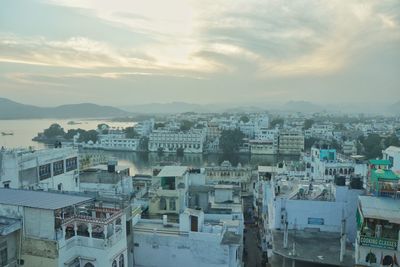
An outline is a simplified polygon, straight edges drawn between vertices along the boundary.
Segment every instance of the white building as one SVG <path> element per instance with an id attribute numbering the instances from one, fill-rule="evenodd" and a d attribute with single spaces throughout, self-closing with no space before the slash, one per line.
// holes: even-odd
<path id="1" fill-rule="evenodd" d="M 13 267 L 20 266 L 18 265 L 19 253 L 19 248 L 22 225 L 21 219 L 17 219 L 8 217 L 0 216 L 0 266 Z"/>
<path id="2" fill-rule="evenodd" d="M 117 209 L 95 207 L 91 198 L 55 193 L 9 189 L 2 188 L 0 192 L 0 215 L 23 220 L 24 224 L 21 241 L 20 258 L 26 267 L 35 267 L 39 266 L 54 267 L 64 266 L 69 267 L 81 266 L 86 267 L 122 267 L 127 266 L 127 247 L 125 215 L 121 210 Z"/>
<path id="3" fill-rule="evenodd" d="M 135 266 L 146 267 L 169 267 L 182 266 L 205 267 L 237 267 L 242 266 L 242 242 L 243 234 L 240 230 L 238 222 L 231 219 L 225 219 L 226 216 L 216 214 L 208 215 L 199 210 L 187 209 L 179 215 L 179 223 L 169 223 L 166 215 L 160 220 L 150 220 L 142 219 L 133 227 L 134 253 Z"/>
<path id="4" fill-rule="evenodd" d="M 320 149 L 312 146 L 310 157 L 306 161 L 309 168 L 307 168 L 308 175 L 315 180 L 332 180 L 337 175 L 345 176 L 349 176 L 354 173 L 362 176 L 366 175 L 366 165 L 362 163 L 357 163 L 353 160 L 347 159 L 341 157 L 340 158 L 335 149 Z"/>
<path id="5" fill-rule="evenodd" d="M 385 197 L 360 196 L 357 212 L 357 219 L 358 227 L 355 254 L 355 259 L 357 266 L 398 266 L 400 262 L 400 199 L 396 199 Z"/>
<path id="6" fill-rule="evenodd" d="M 155 123 L 154 119 L 152 119 L 148 120 L 142 121 L 138 123 L 134 126 L 135 131 L 141 136 L 147 136 L 153 131 Z"/>
<path id="7" fill-rule="evenodd" d="M 285 131 L 281 131 L 279 134 L 279 143 L 278 148 L 279 154 L 288 155 L 299 155 L 303 150 L 304 152 L 304 134 L 299 131 L 293 130 L 287 130 Z"/>
<path id="8" fill-rule="evenodd" d="M 34 188 L 47 190 L 74 191 L 79 191 L 79 169 L 78 150 L 71 148 L 53 148 L 55 149 L 31 150 L 24 149 L 8 150 L 0 150 L 0 187 L 19 188 Z"/>
<path id="9" fill-rule="evenodd" d="M 392 163 L 391 164 L 390 168 L 395 172 L 399 173 L 400 171 L 400 149 L 399 147 L 391 146 L 386 149 L 382 151 L 383 157 L 383 159 L 388 160 Z"/>
<path id="10" fill-rule="evenodd" d="M 148 149 L 152 152 L 156 152 L 160 149 L 165 152 L 176 153 L 178 149 L 183 149 L 184 153 L 203 153 L 203 147 L 206 137 L 206 131 L 202 129 L 193 129 L 186 132 L 179 131 L 165 130 L 155 130 L 150 134 L 149 139 Z"/>
<path id="11" fill-rule="evenodd" d="M 278 152 L 278 148 L 276 143 L 272 140 L 250 140 L 249 143 L 250 149 L 250 153 L 253 154 L 259 154 L 272 155 L 276 155 Z"/>
<path id="12" fill-rule="evenodd" d="M 137 151 L 139 149 L 140 139 L 138 138 L 126 138 L 125 133 L 112 133 L 108 134 L 102 134 L 98 136 L 98 144 L 93 145 L 97 148 L 107 150 L 133 151 Z"/>
<path id="13" fill-rule="evenodd" d="M 133 192 L 133 183 L 132 178 L 130 175 L 129 167 L 123 166 L 118 166 L 116 161 L 109 161 L 108 165 L 104 164 L 93 166 L 84 170 L 80 174 L 80 190 L 83 192 L 96 192 L 100 195 L 114 197 L 131 196 Z"/>

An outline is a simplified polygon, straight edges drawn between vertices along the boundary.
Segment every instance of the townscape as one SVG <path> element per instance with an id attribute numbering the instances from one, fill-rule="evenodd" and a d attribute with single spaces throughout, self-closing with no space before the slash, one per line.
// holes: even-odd
<path id="1" fill-rule="evenodd" d="M 228 267 L 251 266 L 398 266 L 400 260 L 400 119 L 396 117 L 294 113 L 280 114 L 258 113 L 202 114 L 192 112 L 144 119 L 126 128 L 112 128 L 105 123 L 90 131 L 78 130 L 64 131 L 59 124 L 53 124 L 33 139 L 50 143 L 45 149 L 1 147 L 0 152 L 0 266 L 57 266 L 112 267 L 135 266 L 139 267 L 192 266 Z M 160 162 L 152 166 L 150 173 L 136 173 L 105 151 L 122 151 L 128 153 L 173 154 L 178 155 L 220 153 L 223 160 L 218 164 L 205 164 L 201 166 L 183 165 L 179 162 Z M 277 159 L 273 164 L 233 164 L 223 156 L 232 154 L 244 154 L 260 157 L 274 154 Z"/>

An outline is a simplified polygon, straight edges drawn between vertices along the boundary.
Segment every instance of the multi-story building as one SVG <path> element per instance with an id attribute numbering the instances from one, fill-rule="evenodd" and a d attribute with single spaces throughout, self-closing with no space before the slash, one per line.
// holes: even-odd
<path id="1" fill-rule="evenodd" d="M 278 148 L 276 143 L 272 140 L 250 140 L 249 143 L 250 149 L 250 153 L 253 154 L 259 154 L 272 155 L 276 155 L 278 152 Z"/>
<path id="2" fill-rule="evenodd" d="M 279 143 L 278 148 L 279 154 L 290 155 L 299 155 L 303 150 L 304 152 L 304 134 L 298 131 L 281 131 L 279 135 Z"/>
<path id="3" fill-rule="evenodd" d="M 18 264 L 19 254 L 19 250 L 20 238 L 22 233 L 21 231 L 22 227 L 22 223 L 20 219 L 10 218 L 11 217 L 0 216 L 0 266 L 13 267 L 19 266 Z"/>
<path id="4" fill-rule="evenodd" d="M 133 229 L 134 251 L 134 256 L 135 266 L 150 267 L 195 266 L 216 267 L 237 267 L 242 266 L 243 230 L 237 220 L 228 219 L 229 214 L 205 214 L 202 210 L 186 209 L 179 214 L 179 223 L 170 223 L 166 214 L 162 220 L 156 220 L 140 219 Z"/>
<path id="5" fill-rule="evenodd" d="M 207 126 L 206 140 L 210 141 L 214 140 L 220 137 L 221 135 L 222 130 L 219 128 L 219 124 L 215 122 L 209 122 Z"/>
<path id="6" fill-rule="evenodd" d="M 205 183 L 214 185 L 221 183 L 228 183 L 236 185 L 240 187 L 243 192 L 248 192 L 250 189 L 251 172 L 251 168 L 247 167 L 244 167 L 239 163 L 237 167 L 232 166 L 232 164 L 228 161 L 223 161 L 220 166 L 211 166 L 205 168 Z"/>
<path id="7" fill-rule="evenodd" d="M 147 136 L 153 131 L 155 122 L 154 119 L 149 119 L 151 120 L 147 120 L 137 123 L 134 127 L 135 131 L 141 136 Z"/>
<path id="8" fill-rule="evenodd" d="M 60 148 L 37 150 L 22 149 L 8 150 L 0 150 L 0 187 L 11 188 L 34 188 L 46 190 L 75 191 L 79 191 L 79 167 L 78 152 L 76 149 L 64 147 L 66 148 Z"/>
<path id="9" fill-rule="evenodd" d="M 205 140 L 206 134 L 205 130 L 201 129 L 193 129 L 186 132 L 179 131 L 165 130 L 156 130 L 151 133 L 149 137 L 149 142 L 148 147 L 149 151 L 154 152 L 161 150 L 164 152 L 169 152 L 176 153 L 179 149 L 183 149 L 183 152 L 188 153 L 202 153 Z"/>
<path id="10" fill-rule="evenodd" d="M 18 238 L 19 242 L 19 262 L 27 267 L 35 267 L 39 266 L 54 267 L 62 266 L 71 267 L 81 266 L 86 267 L 127 266 L 127 239 L 125 214 L 119 209 L 97 207 L 92 198 L 56 193 L 9 189 L 1 188 L 0 193 L 0 216 L 23 220 L 23 231 L 20 232 L 22 236 Z"/>
<path id="11" fill-rule="evenodd" d="M 111 150 L 132 151 L 136 151 L 139 149 L 140 139 L 138 138 L 126 138 L 125 133 L 110 133 L 108 134 L 102 134 L 98 136 L 99 142 L 98 140 L 98 144 L 93 145 L 97 148 L 107 150 Z"/>
<path id="12" fill-rule="evenodd" d="M 347 185 L 345 177 L 340 177 L 335 184 L 305 180 L 294 180 L 289 177 L 276 174 L 275 169 L 261 170 L 259 180 L 259 190 L 263 198 L 260 203 L 263 219 L 262 223 L 264 229 L 262 240 L 267 242 L 266 247 L 272 249 L 273 252 L 295 261 L 299 260 L 309 262 L 339 266 L 350 266 L 353 262 L 352 251 L 347 249 L 347 240 L 354 241 L 356 229 L 355 213 L 357 204 L 357 197 L 364 192 L 360 177 L 354 177 Z M 314 245 L 317 239 L 318 246 Z"/>
<path id="13" fill-rule="evenodd" d="M 358 227 L 356 244 L 355 249 L 355 259 L 357 266 L 394 266 L 399 265 L 400 253 L 400 177 L 396 175 L 393 171 L 386 169 L 371 168 L 370 172 L 368 188 L 371 195 L 367 196 L 360 196 L 358 201 L 357 220 Z"/>
<path id="14" fill-rule="evenodd" d="M 390 161 L 390 165 L 389 167 L 395 172 L 400 172 L 400 147 L 391 146 L 386 149 L 382 151 L 383 157 L 383 159 L 388 160 Z"/>
<path id="15" fill-rule="evenodd" d="M 177 215 L 185 209 L 188 205 L 188 174 L 189 176 L 188 168 L 183 166 L 165 166 L 158 174 L 153 180 L 152 186 L 149 191 L 150 196 L 149 207 L 149 213 L 152 215 L 169 214 L 173 214 Z"/>
<path id="16" fill-rule="evenodd" d="M 316 180 L 332 180 L 336 175 L 349 176 L 354 173 L 361 175 L 366 175 L 366 165 L 362 163 L 357 164 L 352 160 L 339 158 L 336 149 L 323 149 L 312 147 L 311 150 L 311 156 L 306 161 L 308 166 L 307 171 L 310 177 Z M 363 165 L 364 168 L 361 167 L 356 165 Z"/>
<path id="17" fill-rule="evenodd" d="M 344 141 L 342 145 L 343 154 L 348 155 L 356 155 L 357 153 L 356 141 Z"/>
<path id="18" fill-rule="evenodd" d="M 90 167 L 80 172 L 80 190 L 86 192 L 95 192 L 100 195 L 105 196 L 116 197 L 114 196 L 123 197 L 131 197 L 133 193 L 133 186 L 132 177 L 130 176 L 130 172 L 129 167 L 117 165 L 117 160 L 111 160 L 106 164 L 102 164 Z"/>

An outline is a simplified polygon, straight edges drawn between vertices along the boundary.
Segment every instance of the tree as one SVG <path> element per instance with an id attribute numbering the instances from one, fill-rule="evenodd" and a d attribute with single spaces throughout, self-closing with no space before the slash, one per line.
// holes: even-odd
<path id="1" fill-rule="evenodd" d="M 81 142 L 86 142 L 91 141 L 95 143 L 98 139 L 98 132 L 95 130 L 88 130 L 90 131 L 85 131 L 81 133 L 79 138 L 78 141 Z"/>
<path id="2" fill-rule="evenodd" d="M 284 119 L 279 117 L 277 118 L 276 118 L 271 121 L 271 125 L 270 123 L 271 128 L 275 128 L 275 126 L 280 125 L 281 127 L 284 123 Z"/>
<path id="3" fill-rule="evenodd" d="M 179 148 L 176 150 L 177 156 L 182 157 L 184 154 L 184 149 L 183 148 Z"/>
<path id="4" fill-rule="evenodd" d="M 72 140 L 74 136 L 78 134 L 78 132 L 80 136 L 83 135 L 85 135 L 86 131 L 82 129 L 78 128 L 80 129 L 72 129 L 68 130 L 68 131 L 64 136 L 64 138 L 68 140 Z"/>
<path id="5" fill-rule="evenodd" d="M 135 127 L 126 127 L 125 130 L 125 134 L 126 138 L 135 138 L 139 137 L 139 135 L 134 128 Z"/>
<path id="6" fill-rule="evenodd" d="M 310 119 L 306 119 L 304 122 L 304 127 L 303 125 L 304 130 L 307 130 L 311 128 L 314 123 L 314 120 Z"/>
<path id="7" fill-rule="evenodd" d="M 383 156 L 382 155 L 382 147 L 381 143 L 382 139 L 378 134 L 370 134 L 362 143 L 364 147 L 365 155 L 367 159 L 371 159 L 375 158 Z"/>
<path id="8" fill-rule="evenodd" d="M 240 121 L 243 121 L 241 122 L 246 123 L 250 121 L 249 117 L 246 115 L 244 115 L 240 117 Z"/>
<path id="9" fill-rule="evenodd" d="M 180 124 L 180 130 L 183 131 L 188 131 L 193 127 L 195 123 L 191 121 L 187 120 L 182 120 Z"/>
<path id="10" fill-rule="evenodd" d="M 320 140 L 318 138 L 310 137 L 311 138 L 306 138 L 305 141 L 305 150 L 311 150 L 311 147 L 318 141 Z"/>
<path id="11" fill-rule="evenodd" d="M 139 145 L 139 149 L 142 151 L 148 151 L 148 147 L 149 139 L 147 136 L 142 136 L 144 137 L 140 138 Z"/>
<path id="12" fill-rule="evenodd" d="M 50 126 L 49 128 L 44 130 L 43 134 L 48 138 L 53 138 L 59 136 L 63 136 L 65 135 L 65 131 L 64 130 L 59 124 L 55 123 L 51 125 Z"/>
<path id="13" fill-rule="evenodd" d="M 225 154 L 230 154 L 235 153 L 239 151 L 239 148 L 243 143 L 244 134 L 238 129 L 234 129 L 236 130 L 224 130 L 221 132 L 221 136 L 219 141 L 219 145 L 222 150 Z"/>
<path id="14" fill-rule="evenodd" d="M 165 127 L 165 124 L 160 122 L 159 123 L 155 123 L 154 125 L 154 129 L 156 129 L 157 131 L 157 129 Z"/>
<path id="15" fill-rule="evenodd" d="M 386 138 L 385 138 L 384 142 L 385 148 L 386 148 L 390 146 L 395 146 L 400 147 L 400 141 L 398 137 L 393 133 L 393 134 Z"/>
<path id="16" fill-rule="evenodd" d="M 109 125 L 108 125 L 104 123 L 100 123 L 102 124 L 98 124 L 97 127 L 98 131 L 103 134 L 108 134 L 109 128 L 110 128 Z"/>

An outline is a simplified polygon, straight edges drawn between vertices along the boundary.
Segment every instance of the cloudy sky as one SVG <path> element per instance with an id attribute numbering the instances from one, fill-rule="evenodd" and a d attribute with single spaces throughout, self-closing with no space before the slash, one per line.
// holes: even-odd
<path id="1" fill-rule="evenodd" d="M 331 0 L 327 1 L 301 0 L 199 0 L 117 0 L 2 0 L 0 4 L 0 97 L 5 97 L 22 102 L 48 106 L 67 103 L 90 102 L 120 106 L 141 103 L 182 101 L 194 103 L 252 103 L 299 100 L 307 100 L 321 103 L 360 102 L 394 102 L 400 99 L 400 0 Z"/>

